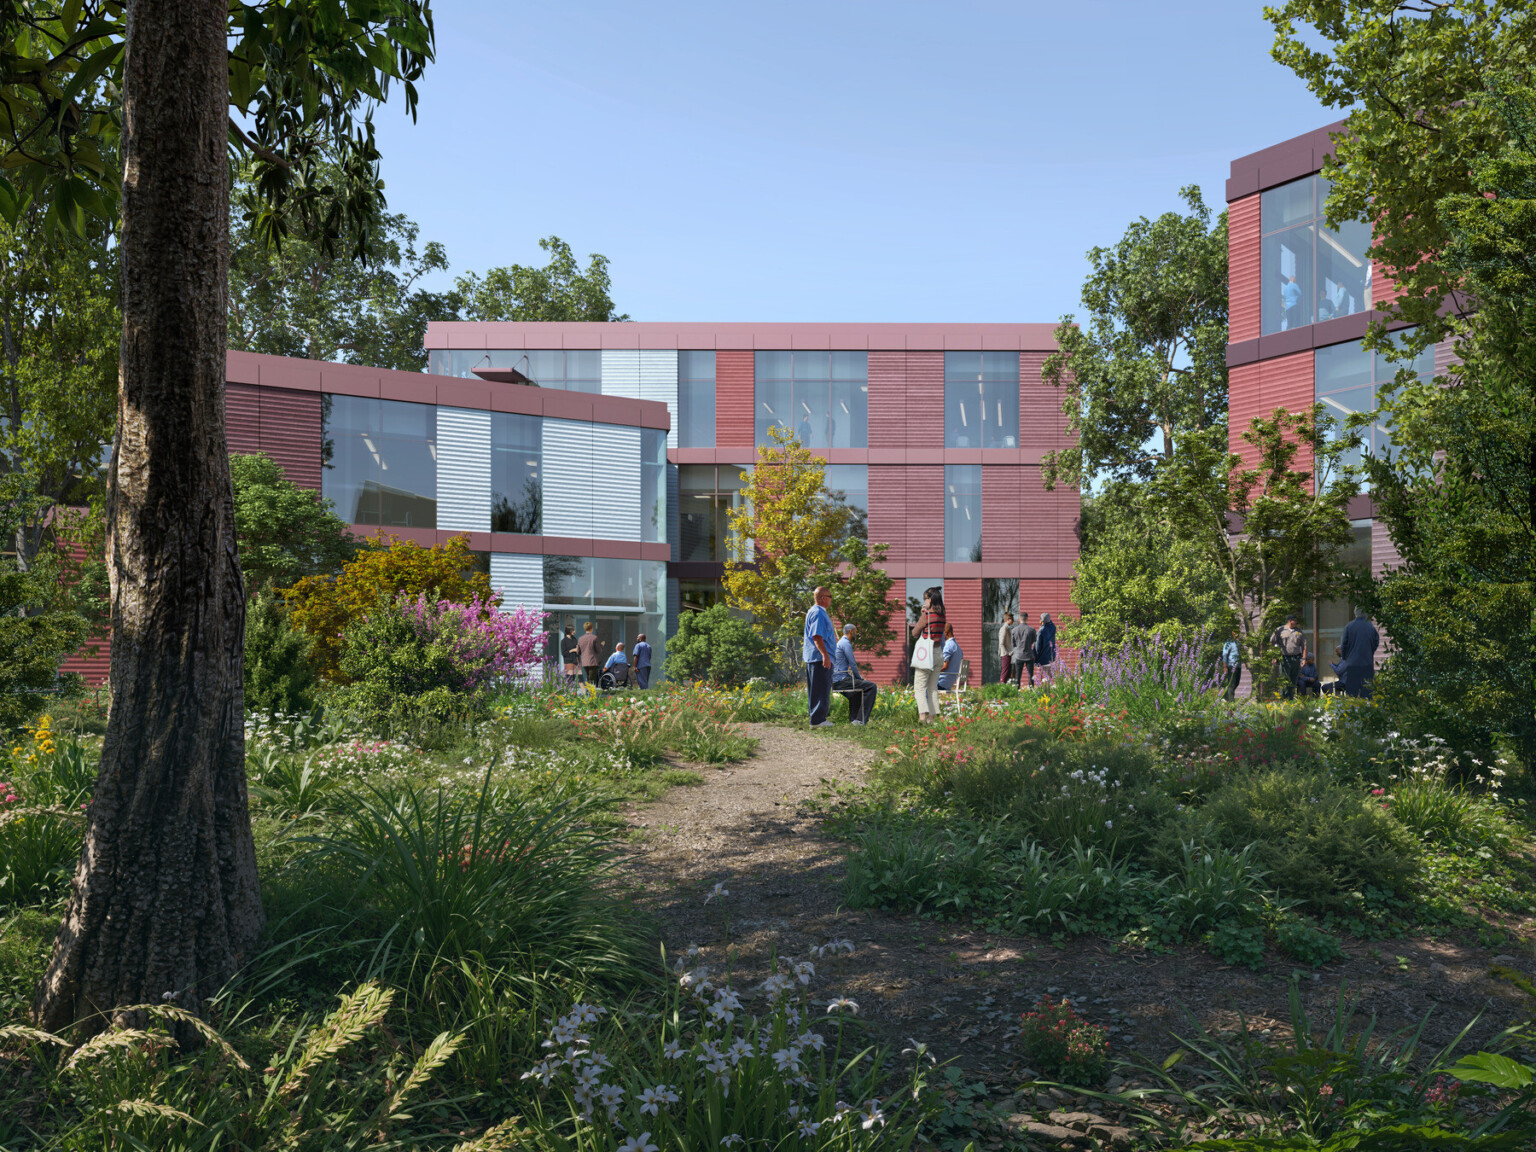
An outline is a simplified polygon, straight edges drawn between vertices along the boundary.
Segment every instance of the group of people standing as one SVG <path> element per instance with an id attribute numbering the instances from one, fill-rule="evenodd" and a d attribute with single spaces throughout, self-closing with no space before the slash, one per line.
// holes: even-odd
<path id="1" fill-rule="evenodd" d="M 1022 689 L 1026 682 L 1033 687 L 1036 667 L 1043 669 L 1055 662 L 1057 626 L 1049 612 L 1042 613 L 1039 629 L 1031 625 L 1029 613 L 1020 611 L 1017 622 L 1012 612 L 1005 612 L 997 637 L 1001 671 L 999 683 L 1011 683 Z"/>
<path id="2" fill-rule="evenodd" d="M 1270 645 L 1277 649 L 1282 699 L 1321 694 L 1330 691 L 1356 697 L 1370 697 L 1375 668 L 1375 654 L 1380 644 L 1379 633 L 1363 608 L 1357 607 L 1334 652 L 1337 659 L 1329 664 L 1336 679 L 1325 686 L 1318 673 L 1315 658 L 1310 650 L 1306 633 L 1298 629 L 1299 617 L 1293 613 L 1269 638 Z M 1241 676 L 1241 656 L 1235 627 L 1221 651 L 1221 671 L 1224 700 L 1233 701 Z"/>
<path id="3" fill-rule="evenodd" d="M 586 621 L 580 638 L 575 636 L 574 625 L 566 625 L 560 644 L 563 671 L 568 684 L 574 685 L 583 677 L 588 684 L 597 686 L 604 672 L 611 672 L 619 683 L 628 684 L 632 670 L 635 686 L 644 689 L 648 688 L 652 665 L 652 648 L 643 632 L 638 634 L 632 652 L 626 652 L 624 641 L 616 641 L 613 652 L 604 661 L 602 657 L 602 642 L 595 632 L 593 621 Z"/>

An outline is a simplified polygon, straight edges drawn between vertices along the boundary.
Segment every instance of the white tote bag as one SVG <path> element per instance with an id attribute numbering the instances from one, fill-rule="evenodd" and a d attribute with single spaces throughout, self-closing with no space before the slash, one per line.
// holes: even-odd
<path id="1" fill-rule="evenodd" d="M 933 671 L 937 666 L 933 640 L 925 636 L 920 638 L 914 642 L 911 661 L 911 668 Z"/>

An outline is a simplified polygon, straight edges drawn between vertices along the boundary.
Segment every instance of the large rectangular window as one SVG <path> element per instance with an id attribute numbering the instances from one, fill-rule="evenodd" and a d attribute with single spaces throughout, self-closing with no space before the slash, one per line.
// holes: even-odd
<path id="1" fill-rule="evenodd" d="M 596 394 L 601 392 L 602 367 L 600 350 L 434 350 L 429 353 L 429 371 L 435 374 L 475 379 L 477 370 L 494 371 L 511 383 Z"/>
<path id="2" fill-rule="evenodd" d="M 824 483 L 835 499 L 841 499 L 854 515 L 853 534 L 867 541 L 868 495 L 868 469 L 866 465 L 826 465 Z"/>
<path id="3" fill-rule="evenodd" d="M 334 502 L 338 514 L 353 524 L 386 527 L 436 528 L 436 406 L 328 394 L 322 404 L 323 465 L 322 494 Z"/>
<path id="4" fill-rule="evenodd" d="M 654 429 L 641 429 L 641 540 L 645 542 L 665 542 L 667 538 L 666 476 L 666 432 Z"/>
<path id="5" fill-rule="evenodd" d="M 1006 614 L 1013 613 L 1017 620 L 1019 588 L 1019 580 L 1015 578 L 987 579 L 982 580 L 982 610 L 983 622 L 982 645 L 982 669 L 983 683 L 997 682 L 1001 675 L 1001 663 L 997 639 Z"/>
<path id="6" fill-rule="evenodd" d="M 944 356 L 945 374 L 945 446 L 952 448 L 1017 448 L 1019 432 L 1019 354 L 1015 352 L 946 352 Z"/>
<path id="7" fill-rule="evenodd" d="M 1263 192 L 1261 203 L 1262 334 L 1269 334 L 1367 310 L 1371 307 L 1371 264 L 1365 254 L 1371 240 L 1369 223 L 1348 220 L 1337 231 L 1327 227 L 1324 210 L 1331 182 L 1316 174 Z"/>
<path id="8" fill-rule="evenodd" d="M 677 443 L 679 447 L 716 447 L 716 354 L 712 351 L 679 351 L 678 356 L 678 416 Z"/>
<path id="9" fill-rule="evenodd" d="M 512 533 L 537 534 L 541 531 L 542 515 L 541 418 L 535 416 L 496 412 L 491 417 L 492 454 L 492 531 Z"/>
<path id="10" fill-rule="evenodd" d="M 1394 361 L 1383 353 L 1372 353 L 1357 341 L 1317 349 L 1314 355 L 1315 399 L 1324 405 L 1325 413 L 1336 421 L 1330 438 L 1339 439 L 1345 434 L 1344 424 L 1352 415 L 1374 412 L 1378 405 L 1378 394 L 1395 379 L 1397 372 L 1405 367 L 1424 380 L 1434 375 L 1434 347 L 1425 348 L 1412 362 Z M 1384 420 L 1362 429 L 1362 447 L 1346 454 L 1340 464 L 1359 464 L 1363 454 L 1382 456 L 1388 453 L 1392 443 L 1388 426 Z M 1395 335 L 1397 340 L 1404 340 L 1413 329 Z"/>
<path id="11" fill-rule="evenodd" d="M 866 352 L 768 351 L 755 353 L 755 442 L 760 446 L 768 443 L 768 430 L 776 425 L 794 432 L 803 446 L 814 449 L 867 447 L 868 369 Z"/>
<path id="12" fill-rule="evenodd" d="M 679 465 L 679 538 L 678 559 L 683 562 L 723 562 L 729 559 L 729 517 L 743 502 L 742 466 L 734 465 Z"/>
<path id="13" fill-rule="evenodd" d="M 946 562 L 980 562 L 982 558 L 982 519 L 981 515 L 982 465 L 946 465 L 945 470 L 945 545 L 944 556 Z"/>

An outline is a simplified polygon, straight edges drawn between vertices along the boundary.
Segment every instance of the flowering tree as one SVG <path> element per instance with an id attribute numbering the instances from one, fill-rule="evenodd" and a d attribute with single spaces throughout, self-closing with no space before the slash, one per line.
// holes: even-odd
<path id="1" fill-rule="evenodd" d="M 524 673 L 541 662 L 541 648 L 547 632 L 541 626 L 547 613 L 534 613 L 521 606 L 510 613 L 501 612 L 494 603 L 476 597 L 464 605 L 446 599 L 431 603 L 424 594 L 412 599 L 402 596 L 398 602 L 408 620 L 413 621 L 419 639 L 441 643 L 463 676 L 463 691 L 476 691 L 510 675 Z"/>

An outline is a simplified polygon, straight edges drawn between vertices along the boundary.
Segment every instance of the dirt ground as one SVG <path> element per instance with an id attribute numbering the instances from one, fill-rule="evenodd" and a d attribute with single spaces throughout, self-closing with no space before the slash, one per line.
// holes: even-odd
<path id="1" fill-rule="evenodd" d="M 1112 1055 L 1138 1054 L 1159 1061 L 1176 1047 L 1168 1032 L 1187 1032 L 1192 1016 L 1213 1032 L 1235 1028 L 1244 1016 L 1254 1030 L 1288 1026 L 1287 989 L 1295 963 L 1275 953 L 1261 973 L 1225 966 L 1201 949 L 1182 948 L 1166 954 L 1115 947 L 1104 939 L 1073 939 L 1059 947 L 1041 938 L 1003 936 L 968 926 L 845 908 L 841 891 L 847 845 L 823 836 L 809 802 L 831 781 L 860 782 L 874 754 L 829 732 L 749 724 L 759 748 L 751 761 L 721 768 L 702 766 L 703 785 L 673 788 L 660 802 L 636 808 L 627 815 L 638 834 L 628 863 L 642 902 L 658 916 L 669 956 L 697 944 L 713 971 L 731 967 L 737 989 L 749 988 L 767 975 L 770 954 L 803 958 L 808 948 L 836 937 L 850 938 L 858 950 L 847 960 L 818 966 L 817 997 L 852 996 L 862 1017 L 885 1041 L 923 1040 L 940 1061 L 956 1059 L 969 1075 L 1007 1091 L 1030 1075 L 1016 1047 L 1018 1015 L 1043 994 L 1073 997 L 1080 1012 L 1110 1029 Z M 1358 999 L 1361 1025 L 1373 1013 L 1380 1031 L 1414 1027 L 1430 1012 L 1423 1040 L 1435 1047 L 1449 1042 L 1481 1012 L 1466 1042 L 1474 1045 L 1526 1016 L 1522 993 L 1487 973 L 1496 961 L 1536 977 L 1533 952 L 1491 951 L 1428 938 L 1346 943 L 1347 959 L 1302 976 L 1302 992 L 1314 1021 L 1332 1012 L 1341 983 Z M 719 882 L 730 894 L 705 901 Z"/>

